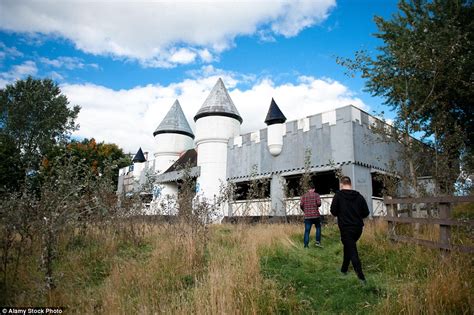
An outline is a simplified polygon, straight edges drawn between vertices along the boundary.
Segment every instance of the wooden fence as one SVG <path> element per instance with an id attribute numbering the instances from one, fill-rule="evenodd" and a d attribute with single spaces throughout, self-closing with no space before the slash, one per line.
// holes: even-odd
<path id="1" fill-rule="evenodd" d="M 452 219 L 452 205 L 467 202 L 474 202 L 474 196 L 464 196 L 460 197 L 447 196 L 443 197 L 402 198 L 392 199 L 387 197 L 383 199 L 387 209 L 387 215 L 385 219 L 388 223 L 388 232 L 391 239 L 395 241 L 413 243 L 433 248 L 437 248 L 447 250 L 458 250 L 464 252 L 474 253 L 474 247 L 462 245 L 452 244 L 451 235 L 451 226 L 468 226 L 471 231 L 474 226 L 474 220 L 467 220 Z M 398 223 L 402 224 L 429 225 L 439 225 L 439 241 L 433 241 L 407 236 L 397 235 L 395 227 Z M 413 217 L 413 214 L 418 214 L 420 217 Z"/>

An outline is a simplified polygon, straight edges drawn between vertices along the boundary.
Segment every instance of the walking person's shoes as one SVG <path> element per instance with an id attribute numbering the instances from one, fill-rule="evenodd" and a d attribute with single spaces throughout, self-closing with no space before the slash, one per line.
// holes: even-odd
<path id="1" fill-rule="evenodd" d="M 366 286 L 367 284 L 367 283 L 366 279 L 360 279 L 359 277 L 359 282 L 360 282 L 362 286 Z"/>
<path id="2" fill-rule="evenodd" d="M 323 247 L 320 242 L 315 242 L 315 246 L 318 247 L 323 248 Z"/>

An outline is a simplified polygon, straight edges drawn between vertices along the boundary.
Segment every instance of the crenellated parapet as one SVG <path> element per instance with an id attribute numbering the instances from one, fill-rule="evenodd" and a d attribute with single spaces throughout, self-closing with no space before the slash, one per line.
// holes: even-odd
<path id="1" fill-rule="evenodd" d="M 382 122 L 351 104 L 337 109 L 305 117 L 282 124 L 281 150 L 277 156 L 273 155 L 268 148 L 268 144 L 270 129 L 266 128 L 230 139 L 228 143 L 228 156 L 227 179 L 247 178 L 252 168 L 257 167 L 258 175 L 297 172 L 302 172 L 305 164 L 305 158 L 309 158 L 311 170 L 321 170 L 348 164 L 362 165 L 379 170 L 389 171 L 387 161 L 391 159 L 397 159 L 398 143 L 385 143 L 378 140 L 378 135 L 373 131 L 373 126 Z"/>

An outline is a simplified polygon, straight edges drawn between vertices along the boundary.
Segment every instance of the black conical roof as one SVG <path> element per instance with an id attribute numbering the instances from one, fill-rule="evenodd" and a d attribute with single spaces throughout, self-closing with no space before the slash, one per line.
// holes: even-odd
<path id="1" fill-rule="evenodd" d="M 137 162 L 141 163 L 146 161 L 145 157 L 141 148 L 141 146 L 138 151 L 132 161 L 135 163 L 136 162 Z"/>
<path id="2" fill-rule="evenodd" d="M 270 125 L 280 123 L 284 123 L 286 120 L 286 118 L 272 97 L 271 103 L 265 120 L 265 124 Z"/>

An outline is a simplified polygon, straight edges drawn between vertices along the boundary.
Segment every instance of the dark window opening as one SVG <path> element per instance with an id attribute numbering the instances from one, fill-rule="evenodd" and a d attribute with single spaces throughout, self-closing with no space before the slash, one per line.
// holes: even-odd
<path id="1" fill-rule="evenodd" d="M 257 199 L 270 198 L 270 179 L 260 179 L 253 181 L 239 182 L 235 184 L 234 199 L 237 200 L 248 200 Z"/>
<path id="2" fill-rule="evenodd" d="M 311 176 L 311 180 L 315 185 L 315 189 L 318 194 L 323 195 L 330 194 L 335 192 L 339 190 L 339 182 L 334 171 L 327 171 L 325 172 L 313 173 Z M 294 197 L 303 195 L 305 192 L 302 191 L 302 174 L 295 175 L 286 177 L 286 197 Z"/>
<path id="3" fill-rule="evenodd" d="M 371 173 L 372 181 L 372 196 L 375 197 L 381 198 L 385 195 L 396 195 L 399 184 L 399 180 L 395 177 L 375 172 Z"/>
<path id="4" fill-rule="evenodd" d="M 372 196 L 382 198 L 384 193 L 384 185 L 383 181 L 380 177 L 379 174 L 372 173 L 371 175 L 372 177 Z"/>
<path id="5" fill-rule="evenodd" d="M 339 181 L 336 175 L 335 171 L 326 171 L 328 172 L 324 172 L 316 173 L 312 178 L 315 185 L 316 192 L 321 195 L 324 195 L 334 193 L 339 190 Z"/>
<path id="6" fill-rule="evenodd" d="M 286 197 L 290 198 L 293 197 L 299 196 L 301 195 L 300 188 L 300 183 L 302 176 L 303 175 L 293 175 L 295 176 L 290 176 L 285 178 L 286 180 Z"/>

